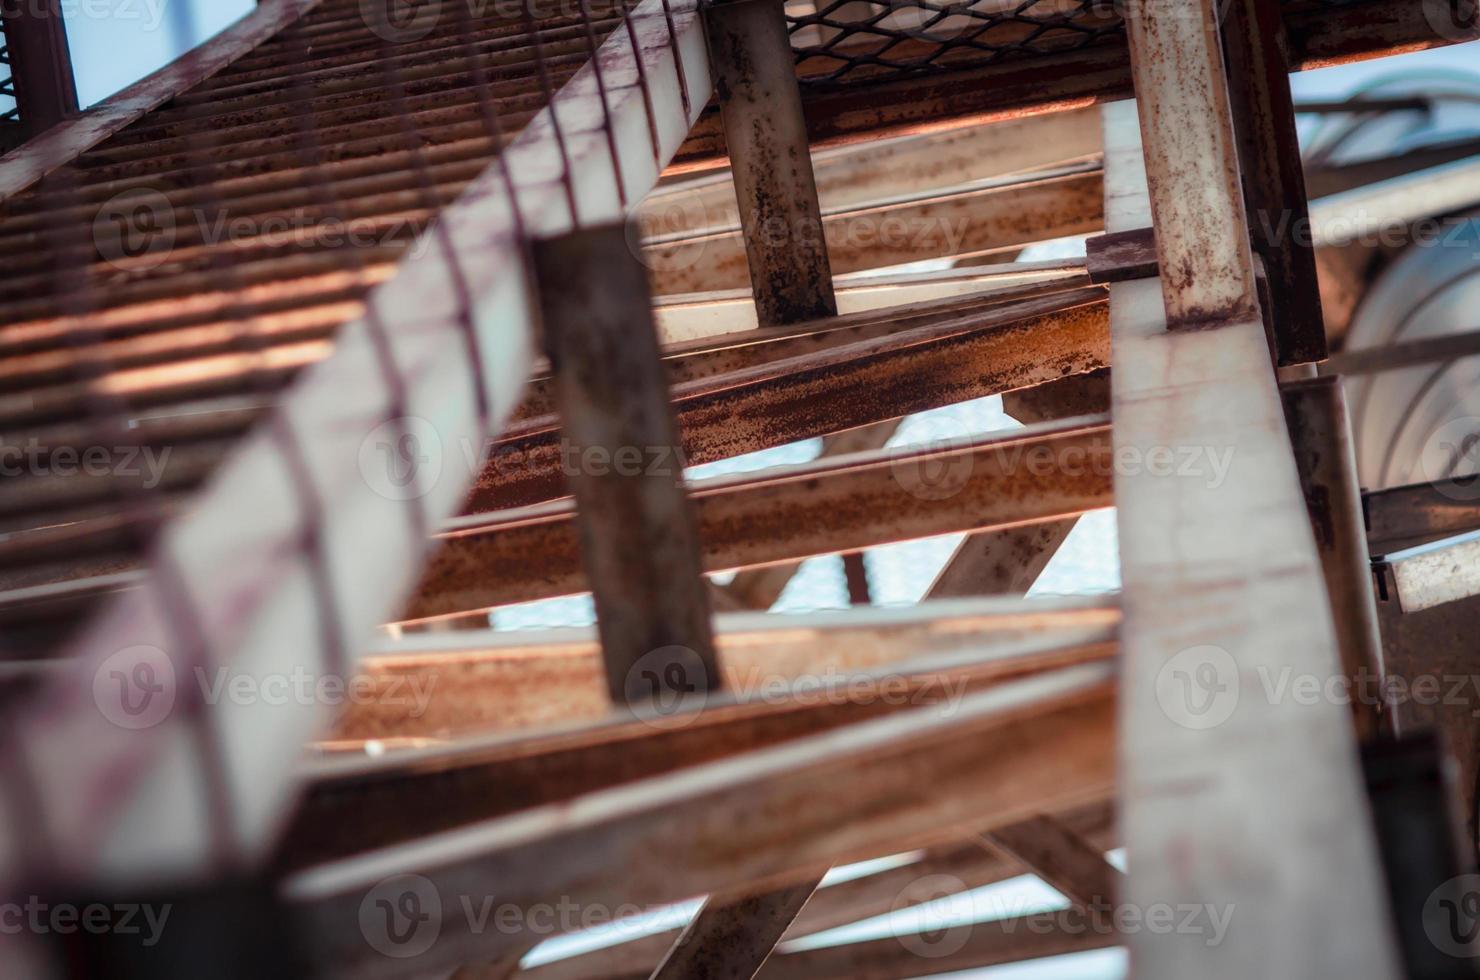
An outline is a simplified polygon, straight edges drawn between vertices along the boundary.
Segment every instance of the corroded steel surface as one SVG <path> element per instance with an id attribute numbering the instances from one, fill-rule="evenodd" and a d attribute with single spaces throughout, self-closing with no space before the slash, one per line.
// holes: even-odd
<path id="1" fill-rule="evenodd" d="M 990 526 L 1040 522 L 1110 505 L 1111 462 L 1108 424 L 1094 419 L 1056 423 L 960 445 L 901 453 L 878 453 L 823 461 L 774 474 L 724 480 L 695 489 L 705 570 L 716 571 Z M 468 526 L 442 535 L 406 617 L 411 619 L 454 614 L 512 602 L 577 592 L 583 589 L 572 509 L 565 501 L 468 520 Z"/>

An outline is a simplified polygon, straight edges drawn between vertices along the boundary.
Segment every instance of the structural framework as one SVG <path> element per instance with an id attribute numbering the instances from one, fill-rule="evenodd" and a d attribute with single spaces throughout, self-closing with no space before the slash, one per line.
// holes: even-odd
<path id="1" fill-rule="evenodd" d="M 933 975 L 1124 945 L 1137 977 L 1468 977 L 1480 924 L 1475 828 L 1479 695 L 1470 642 L 1480 589 L 1475 418 L 1463 415 L 1480 341 L 1460 315 L 1422 305 L 1472 281 L 1480 206 L 1480 141 L 1302 160 L 1296 121 L 1432 111 L 1422 94 L 1296 105 L 1289 73 L 1480 38 L 1474 0 L 271 0 L 188 56 L 79 112 L 58 1 L 5 6 L 0 181 L 0 952 L 5 977 L 891 978 Z M 1025 597 L 1082 514 L 1116 508 L 1122 592 L 1085 598 Z M 865 549 L 963 531 L 964 540 L 917 606 L 872 605 Z M 1023 428 L 904 448 L 888 445 L 905 416 L 996 394 Z M 1062 910 L 940 921 L 941 901 L 1028 872 L 1063 894 Z M 805 615 L 768 613 L 802 560 L 842 554 L 853 609 Z M 488 630 L 500 606 L 591 592 L 597 626 L 535 632 Z M 822 437 L 812 463 L 687 480 L 686 468 Z M 823 944 L 808 937 L 889 913 L 886 938 Z M 660 909 L 586 947 L 546 940 Z M 1082 256 L 1034 261 L 1023 249 L 1079 237 Z M 1353 437 L 1347 388 L 1377 415 Z"/>

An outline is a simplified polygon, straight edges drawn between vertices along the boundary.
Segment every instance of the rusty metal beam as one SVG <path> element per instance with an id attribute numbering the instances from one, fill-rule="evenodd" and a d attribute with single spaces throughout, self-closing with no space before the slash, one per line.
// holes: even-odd
<path id="1" fill-rule="evenodd" d="M 730 582 L 719 588 L 737 609 L 770 609 L 780 597 L 787 585 L 801 567 L 801 562 L 775 564 L 739 570 Z M 851 453 L 882 449 L 897 430 L 900 421 L 893 420 L 825 436 L 820 457 L 846 455 Z M 844 556 L 845 575 L 856 576 L 867 571 L 862 566 L 862 552 L 853 552 Z M 853 597 L 855 578 L 849 577 L 850 601 Z M 852 570 L 848 560 L 857 555 L 857 570 Z M 863 574 L 863 588 L 867 591 L 867 577 Z"/>
<path id="2" fill-rule="evenodd" d="M 614 701 L 642 711 L 666 711 L 672 700 L 705 699 L 722 684 L 710 630 L 706 585 L 699 567 L 695 519 L 678 471 L 640 467 L 631 472 L 570 473 L 583 532 L 583 550 L 597 608 L 609 692 Z M 545 332 L 564 430 L 578 449 L 600 446 L 616 456 L 630 447 L 642 461 L 643 447 L 675 445 L 676 437 L 645 272 L 632 251 L 625 226 L 577 233 L 555 246 L 545 241 L 535 246 Z M 820 878 L 772 893 L 728 899 L 710 895 L 653 976 L 662 978 L 704 975 L 750 980 L 817 885 Z M 588 287 L 575 303 L 566 297 L 571 275 Z"/>
<path id="3" fill-rule="evenodd" d="M 1028 820 L 994 829 L 982 835 L 988 844 L 1013 856 L 1049 885 L 1062 893 L 1072 903 L 1089 908 L 1113 909 L 1123 890 L 1123 874 L 1106 860 L 1104 851 L 1078 835 L 1052 816 L 1038 815 Z"/>
<path id="4" fill-rule="evenodd" d="M 364 690 L 372 692 L 330 747 L 340 749 L 306 772 L 311 789 L 285 842 L 279 865 L 297 867 L 406 841 L 429 834 L 901 711 L 928 710 L 950 713 L 962 695 L 1019 677 L 1115 657 L 1117 622 L 1103 610 L 1077 610 L 1035 629 L 1004 616 L 952 616 L 949 609 L 938 623 L 912 613 L 913 627 L 869 631 L 834 615 L 832 624 L 772 623 L 721 650 L 728 692 L 673 705 L 661 716 L 612 709 L 602 690 L 599 660 L 589 647 L 579 655 L 546 648 L 481 651 L 470 657 L 417 656 L 372 667 Z M 399 750 L 366 759 L 367 739 Z M 425 708 L 411 702 L 405 692 L 424 692 Z"/>
<path id="5" fill-rule="evenodd" d="M 711 62 L 732 169 L 757 317 L 762 326 L 791 323 L 837 313 L 831 270 L 823 238 L 817 191 L 783 7 L 769 0 L 728 0 L 703 6 Z"/>
<path id="6" fill-rule="evenodd" d="M 1022 864 L 1009 856 L 981 846 L 977 838 L 926 847 L 919 860 L 852 879 L 827 884 L 816 891 L 784 938 L 789 940 L 927 903 L 941 896 L 918 885 L 920 881 L 948 875 L 965 890 L 993 884 L 1023 872 Z M 530 968 L 525 973 L 529 980 L 609 980 L 613 977 L 645 977 L 678 934 L 676 929 Z M 1096 803 L 1065 810 L 1054 816 L 1073 832 L 1106 851 L 1116 845 L 1112 807 L 1107 803 Z M 778 957 L 795 955 L 783 948 Z"/>
<path id="7" fill-rule="evenodd" d="M 592 628 L 577 628 L 519 633 L 490 631 L 408 635 L 374 645 L 365 662 L 361 678 L 373 693 L 362 702 L 346 706 L 333 732 L 333 744 L 457 737 L 610 720 L 614 714 L 604 689 L 601 660 Z M 888 608 L 796 614 L 729 613 L 718 616 L 716 639 L 724 686 L 733 691 L 755 691 L 758 678 L 807 676 L 870 669 L 924 654 L 958 651 L 974 643 L 1000 647 L 1058 631 L 1110 628 L 1120 621 L 1113 596 L 1087 599 L 978 599 L 929 602 L 904 609 Z M 395 692 L 424 691 L 425 699 L 411 712 Z"/>
<path id="8" fill-rule="evenodd" d="M 1145 227 L 1132 230 L 1108 233 L 1090 238 L 1086 243 L 1086 272 L 1092 282 L 1101 283 L 1120 282 L 1153 277 L 1159 273 L 1159 261 L 1152 227 Z"/>
<path id="9" fill-rule="evenodd" d="M 1369 553 L 1375 557 L 1480 529 L 1480 493 L 1476 493 L 1477 477 L 1461 477 L 1426 483 L 1364 492 L 1363 499 Z"/>
<path id="10" fill-rule="evenodd" d="M 545 348 L 551 365 L 564 442 L 583 458 L 595 449 L 603 451 L 614 466 L 574 468 L 565 473 L 574 493 L 583 564 L 595 600 L 609 694 L 615 703 L 639 703 L 708 692 L 720 683 L 709 621 L 708 593 L 700 566 L 695 514 L 676 468 L 651 466 L 653 449 L 678 442 L 651 307 L 646 272 L 632 252 L 625 224 L 585 229 L 531 243 Z"/>
<path id="11" fill-rule="evenodd" d="M 695 894 L 768 885 L 837 863 L 882 855 L 1099 798 L 1114 783 L 1113 694 L 1110 671 L 1087 665 L 1006 684 L 967 698 L 946 718 L 930 712 L 907 712 L 590 795 L 575 808 L 556 804 L 422 839 L 417 843 L 302 871 L 286 881 L 284 890 L 315 967 L 328 976 L 381 977 L 391 964 L 370 945 L 359 923 L 362 904 L 373 890 L 405 887 L 401 874 L 417 875 L 453 910 L 461 898 L 485 895 L 493 882 L 499 901 L 521 909 L 566 898 L 602 906 L 667 904 Z M 443 915 L 436 944 L 392 964 L 401 973 L 499 956 L 524 940 L 519 932 L 475 930 L 458 915 Z"/>
<path id="12" fill-rule="evenodd" d="M 802 880 L 765 893 L 732 898 L 710 895 L 650 977 L 654 980 L 686 980 L 697 976 L 717 980 L 750 980 L 759 973 L 777 944 L 820 884 L 823 874 L 814 874 Z"/>
<path id="13" fill-rule="evenodd" d="M 933 133 L 872 141 L 813 152 L 812 156 L 820 209 L 825 214 L 876 204 L 887 200 L 1061 165 L 1097 155 L 1102 147 L 1097 110 L 1086 108 L 1066 112 L 997 121 L 989 125 L 968 125 Z M 681 233 L 736 228 L 741 223 L 732 179 L 726 172 L 677 181 L 657 188 L 643 203 L 638 212 L 645 238 L 667 238 Z"/>
<path id="14" fill-rule="evenodd" d="M 682 439 L 682 460 L 691 466 L 1052 380 L 1107 366 L 1106 305 L 1099 290 L 1050 297 L 949 322 L 930 324 L 677 385 L 671 393 Z M 469 512 L 489 511 L 547 500 L 565 494 L 562 450 L 555 418 L 530 419 L 509 428 L 492 446 L 489 459 L 465 505 Z"/>
<path id="15" fill-rule="evenodd" d="M 986 299 L 991 296 L 1022 299 L 1091 284 L 1081 263 L 1073 260 L 1053 260 L 1042 262 L 967 266 L 929 272 L 899 272 L 877 271 L 842 275 L 835 278 L 835 293 L 842 316 L 864 312 L 971 295 Z M 742 289 L 660 297 L 655 312 L 667 345 L 758 328 L 748 285 Z"/>
<path id="16" fill-rule="evenodd" d="M 1026 594 L 1078 522 L 1078 516 L 1058 521 L 1017 528 L 996 529 L 968 534 L 945 564 L 926 593 L 931 599 L 976 595 Z M 1005 394 L 1004 409 L 1013 418 L 1025 424 L 1109 412 L 1108 376 L 1103 370 Z"/>
<path id="17" fill-rule="evenodd" d="M 1027 244 L 1095 231 L 1103 225 L 1100 168 L 1090 162 L 1053 175 L 1032 174 L 984 187 L 955 187 L 932 193 L 912 195 L 909 199 L 827 213 L 820 219 L 831 271 L 843 274 L 942 257 L 979 255 L 1016 248 Z M 749 227 L 709 230 L 671 237 L 645 245 L 645 259 L 654 270 L 654 290 L 662 295 L 737 288 L 747 284 L 745 256 L 753 247 L 755 231 Z"/>
<path id="18" fill-rule="evenodd" d="M 1047 283 L 1033 282 L 978 294 L 955 296 L 772 327 L 747 329 L 667 344 L 662 355 L 668 383 L 674 387 L 711 378 L 711 384 L 724 384 L 719 376 L 835 349 L 862 341 L 897 335 L 913 329 L 992 321 L 1008 322 L 1019 316 L 1071 308 L 1101 295 L 1095 291 L 1069 287 L 1053 280 Z M 518 417 L 526 421 L 554 411 L 547 365 L 537 365 Z"/>
<path id="19" fill-rule="evenodd" d="M 861 455 L 789 468 L 780 472 L 716 480 L 694 488 L 705 571 L 718 571 L 998 525 L 1037 523 L 1111 505 L 1109 423 L 1101 419 L 1049 424 L 938 449 Z M 441 617 L 509 603 L 584 591 L 572 509 L 565 501 L 473 518 L 442 535 L 405 614 L 407 620 Z M 878 518 L 887 512 L 897 516 L 886 523 Z"/>

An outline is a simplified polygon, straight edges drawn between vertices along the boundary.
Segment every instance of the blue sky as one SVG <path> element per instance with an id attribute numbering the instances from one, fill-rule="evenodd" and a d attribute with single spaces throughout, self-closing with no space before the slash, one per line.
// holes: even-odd
<path id="1" fill-rule="evenodd" d="M 81 104 L 90 105 L 165 64 L 206 38 L 215 34 L 255 7 L 255 0 L 90 0 L 66 4 L 68 33 Z"/>

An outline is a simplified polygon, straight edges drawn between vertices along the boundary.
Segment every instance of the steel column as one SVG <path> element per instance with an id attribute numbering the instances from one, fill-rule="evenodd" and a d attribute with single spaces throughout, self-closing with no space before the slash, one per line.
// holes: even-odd
<path id="1" fill-rule="evenodd" d="M 1339 379 L 1327 377 L 1286 383 L 1280 388 L 1285 415 L 1329 597 L 1339 651 L 1345 671 L 1360 690 L 1371 688 L 1382 675 L 1381 647 L 1358 477 L 1346 402 Z M 1359 737 L 1365 740 L 1376 736 L 1382 724 L 1375 702 L 1355 697 L 1352 704 Z"/>
<path id="2" fill-rule="evenodd" d="M 1127 6 L 1126 23 L 1139 112 L 1162 289 L 1169 328 L 1196 327 L 1214 321 L 1257 318 L 1259 306 L 1230 117 L 1229 98 L 1219 49 L 1214 5 L 1208 0 L 1182 0 L 1149 8 L 1137 3 Z M 1134 229 L 1107 228 L 1111 233 Z"/>
<path id="3" fill-rule="evenodd" d="M 1313 249 L 1308 233 L 1309 215 L 1285 49 L 1284 25 L 1277 0 L 1234 0 L 1224 6 L 1222 35 L 1235 137 L 1253 249 L 1262 259 L 1269 282 L 1275 355 L 1280 366 L 1324 360 L 1328 352 Z"/>
<path id="4" fill-rule="evenodd" d="M 583 564 L 594 596 L 610 695 L 616 703 L 665 702 L 668 698 L 708 692 L 719 685 L 694 509 L 683 488 L 678 437 L 651 309 L 646 271 L 634 255 L 625 226 L 609 225 L 533 242 L 532 248 L 546 350 L 551 365 L 563 434 L 562 466 L 576 500 Z"/>
<path id="5" fill-rule="evenodd" d="M 37 135 L 78 111 L 75 81 L 60 0 L 5 0 L 0 9 L 4 32 L 3 40 L 8 49 L 20 122 L 27 138 Z"/>
<path id="6" fill-rule="evenodd" d="M 1130 34 L 1141 125 L 1133 125 L 1127 105 L 1106 107 L 1107 230 L 1114 233 L 1146 227 L 1154 210 L 1161 281 L 1146 279 L 1111 285 L 1112 397 L 1117 451 L 1148 461 L 1152 454 L 1220 446 L 1229 465 L 1176 475 L 1141 467 L 1116 473 L 1125 614 L 1122 813 L 1130 864 L 1125 898 L 1136 907 L 1164 901 L 1237 909 L 1248 917 L 1216 946 L 1192 936 L 1126 936 L 1139 977 L 1359 974 L 1375 978 L 1400 976 L 1349 714 L 1331 699 L 1296 700 L 1288 689 L 1270 694 L 1260 678 L 1311 677 L 1323 690 L 1343 673 L 1319 564 L 1283 419 L 1257 293 L 1211 0 L 1184 0 L 1131 9 Z M 1340 942 L 1312 943 L 1311 936 L 1339 936 Z"/>
<path id="7" fill-rule="evenodd" d="M 769 0 L 730 0 L 706 5 L 704 11 L 726 142 L 729 150 L 759 322 L 765 326 L 836 314 L 836 304 L 802 106 L 782 6 Z"/>

